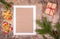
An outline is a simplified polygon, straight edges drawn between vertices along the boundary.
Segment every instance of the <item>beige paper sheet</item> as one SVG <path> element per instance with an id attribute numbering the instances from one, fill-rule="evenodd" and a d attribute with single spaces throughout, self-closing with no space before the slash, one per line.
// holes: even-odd
<path id="1" fill-rule="evenodd" d="M 32 33 L 33 31 L 33 8 L 16 8 L 16 32 L 19 33 Z"/>

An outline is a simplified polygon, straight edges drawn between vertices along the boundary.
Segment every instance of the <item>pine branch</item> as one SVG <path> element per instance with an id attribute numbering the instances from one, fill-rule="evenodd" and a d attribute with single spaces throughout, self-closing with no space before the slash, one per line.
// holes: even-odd
<path id="1" fill-rule="evenodd" d="M 46 30 L 42 29 L 37 29 L 36 32 L 38 32 L 40 34 L 46 34 L 48 32 Z"/>
<path id="2" fill-rule="evenodd" d="M 4 6 L 7 8 L 5 9 L 10 9 L 11 7 L 10 3 L 8 3 L 4 0 L 0 0 L 1 3 L 5 5 Z"/>
<path id="3" fill-rule="evenodd" d="M 47 34 L 53 35 L 52 27 L 51 26 L 51 22 L 48 21 L 46 17 L 43 17 L 42 22 L 41 22 L 38 20 L 36 21 L 38 25 L 42 27 L 42 29 L 37 29 L 36 32 L 38 32 L 38 33 L 43 35 L 44 34 L 49 33 Z"/>
<path id="4" fill-rule="evenodd" d="M 41 20 L 36 20 L 36 22 L 39 26 L 43 26 L 42 22 L 39 21 Z"/>
<path id="5" fill-rule="evenodd" d="M 36 21 L 38 25 L 42 27 L 44 31 L 48 32 L 52 29 L 51 26 L 51 22 L 48 22 L 46 17 L 44 17 L 41 23 L 39 20 Z"/>

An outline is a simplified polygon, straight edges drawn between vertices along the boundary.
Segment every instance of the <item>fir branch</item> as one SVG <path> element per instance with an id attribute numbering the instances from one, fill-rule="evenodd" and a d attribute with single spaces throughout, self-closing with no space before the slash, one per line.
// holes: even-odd
<path id="1" fill-rule="evenodd" d="M 36 20 L 36 22 L 39 26 L 43 26 L 41 21 L 40 23 L 40 20 Z"/>
<path id="2" fill-rule="evenodd" d="M 37 29 L 36 32 L 38 32 L 38 33 L 43 35 L 44 34 L 48 34 L 46 33 L 53 35 L 52 27 L 51 26 L 51 22 L 48 21 L 46 17 L 43 17 L 42 21 L 41 23 L 38 19 L 37 22 L 37 24 L 40 26 L 42 26 L 42 29 Z"/>
<path id="3" fill-rule="evenodd" d="M 10 9 L 11 7 L 10 3 L 8 3 L 4 0 L 0 0 L 1 3 L 5 5 L 4 6 L 7 8 L 5 9 Z"/>
<path id="4" fill-rule="evenodd" d="M 46 34 L 48 32 L 46 30 L 42 29 L 37 29 L 36 32 L 38 32 L 40 34 Z"/>

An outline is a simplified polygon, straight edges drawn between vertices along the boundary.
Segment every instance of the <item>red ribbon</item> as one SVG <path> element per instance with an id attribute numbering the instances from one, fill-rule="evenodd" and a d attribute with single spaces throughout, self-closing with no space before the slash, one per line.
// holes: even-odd
<path id="1" fill-rule="evenodd" d="M 52 4 L 50 7 L 48 4 L 47 8 L 50 9 L 49 15 L 51 11 L 54 12 L 55 8 L 52 8 Z"/>
<path id="2" fill-rule="evenodd" d="M 48 7 L 46 8 L 51 9 L 49 10 L 53 12 L 55 9 L 56 8 Z"/>

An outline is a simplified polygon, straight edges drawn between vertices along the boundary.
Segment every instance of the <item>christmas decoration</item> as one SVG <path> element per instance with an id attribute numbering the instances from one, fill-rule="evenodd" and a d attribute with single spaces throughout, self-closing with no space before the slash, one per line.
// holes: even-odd
<path id="1" fill-rule="evenodd" d="M 48 2 L 45 12 L 45 13 L 50 15 L 53 16 L 56 9 L 56 6 L 58 6 L 54 3 Z"/>
<path id="2" fill-rule="evenodd" d="M 37 29 L 36 31 L 40 34 L 45 34 L 50 32 L 52 28 L 51 27 L 51 22 L 48 21 L 46 17 L 43 17 L 42 22 L 39 21 L 41 20 L 36 20 L 37 24 L 43 28 L 44 29 Z"/>
<path id="3" fill-rule="evenodd" d="M 4 0 L 0 0 L 1 3 L 5 5 L 6 9 L 10 9 L 12 6 L 12 4 L 11 6 L 12 2 L 8 3 Z"/>
<path id="4" fill-rule="evenodd" d="M 7 23 L 9 22 L 4 21 L 2 24 L 2 29 L 4 32 L 6 34 L 12 30 L 11 24 Z"/>
<path id="5" fill-rule="evenodd" d="M 10 21 L 11 19 L 12 21 L 12 14 L 10 10 L 9 10 L 2 12 L 2 14 L 3 18 Z"/>
<path id="6" fill-rule="evenodd" d="M 39 35 L 42 35 L 43 36 L 43 38 L 41 38 L 41 36 L 35 36 L 35 35 L 34 36 L 35 36 L 35 38 L 32 37 L 32 38 L 29 38 L 29 36 L 24 37 L 24 36 L 19 36 L 18 38 L 16 38 L 16 36 L 13 35 L 13 31 L 11 31 L 12 30 L 11 24 L 9 23 L 10 20 L 12 20 L 12 15 L 11 16 L 8 14 L 7 16 L 5 13 L 6 12 L 11 9 L 12 6 L 11 3 L 9 3 L 10 2 L 10 0 L 7 0 L 5 1 L 5 0 L 0 0 L 0 3 L 2 3 L 5 6 L 4 8 L 6 7 L 6 9 L 9 9 L 3 12 L 2 12 L 2 16 L 0 16 L 1 19 L 0 19 L 0 39 L 43 39 L 44 38 L 44 39 L 47 39 L 47 37 L 46 38 L 44 34 L 48 33 L 49 34 L 51 35 L 51 37 L 54 37 L 55 39 L 60 39 L 60 23 L 58 22 L 55 24 L 56 29 L 58 29 L 56 31 L 51 28 L 51 22 L 48 21 L 46 18 L 43 18 L 41 22 L 40 20 L 37 20 L 37 24 L 39 25 L 39 27 L 41 26 L 42 29 L 38 29 L 36 30 L 38 34 L 39 33 Z M 38 0 L 38 1 L 35 1 L 35 3 L 34 4 L 31 2 L 31 0 L 28 0 L 30 4 L 36 5 L 36 4 L 39 4 L 40 5 L 42 3 L 43 7 L 42 13 L 45 12 L 45 14 L 51 15 L 51 16 L 54 16 L 55 13 L 55 10 L 56 10 L 56 6 L 58 6 L 57 9 L 58 9 L 58 12 L 56 12 L 56 13 L 59 13 L 59 9 L 58 8 L 59 8 L 60 2 L 59 0 Z M 14 4 L 19 4 L 20 3 L 21 6 L 22 4 L 25 5 L 25 2 L 28 4 L 27 1 L 22 1 L 22 0 L 19 0 L 20 2 L 18 3 L 18 1 L 15 1 L 13 0 Z M 39 7 L 41 6 L 37 7 L 37 13 L 40 13 L 41 11 Z M 44 11 L 46 2 L 47 4 L 46 10 Z M 3 21 L 3 20 L 9 20 L 8 22 L 7 21 Z M 2 26 L 6 24 L 6 26 Z M 4 12 L 5 16 L 3 15 Z M 2 30 L 1 30 L 1 27 L 2 27 Z M 1 10 L 1 7 L 0 7 Z M 4 19 L 1 18 L 4 18 Z M 12 32 L 12 35 L 11 35 Z M 40 1 L 42 1 L 40 2 Z M 37 2 L 39 2 L 37 3 Z M 2 16 L 4 16 L 2 17 Z M 49 38 L 49 39 L 51 39 Z M 7 1 L 7 2 L 6 2 Z M 9 2 L 8 2 L 9 1 Z M 34 2 L 34 1 L 33 1 Z M 49 1 L 49 2 L 48 2 Z M 48 3 L 47 3 L 48 2 Z M 55 4 L 56 3 L 56 4 Z M 1 5 L 0 5 L 1 6 Z M 39 9 L 39 10 L 38 9 Z M 3 11 L 3 10 L 2 10 Z M 1 12 L 1 11 L 0 11 Z M 10 11 L 11 12 L 11 11 Z M 0 15 L 1 15 L 1 14 Z M 60 16 L 60 15 L 59 15 Z M 46 20 L 47 20 L 47 21 Z M 60 21 L 60 20 L 59 20 Z M 2 24 L 2 25 L 1 24 Z M 2 31 L 3 30 L 3 31 Z M 10 31 L 11 31 L 11 32 Z M 8 34 L 7 34 L 8 33 Z"/>
<path id="7" fill-rule="evenodd" d="M 60 23 L 58 21 L 55 25 L 55 26 L 57 30 L 53 30 L 51 24 L 52 23 L 48 21 L 46 17 L 45 17 L 41 20 L 43 21 L 38 20 L 36 21 L 39 26 L 41 26 L 42 29 L 37 29 L 36 32 L 43 35 L 48 33 L 50 35 L 53 37 L 55 38 L 53 39 L 59 39 L 60 35 Z M 42 37 L 47 38 L 45 36 Z"/>

